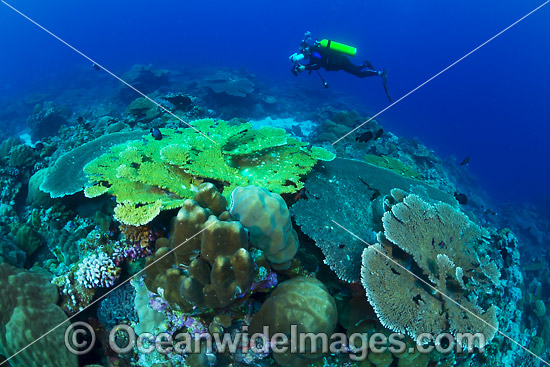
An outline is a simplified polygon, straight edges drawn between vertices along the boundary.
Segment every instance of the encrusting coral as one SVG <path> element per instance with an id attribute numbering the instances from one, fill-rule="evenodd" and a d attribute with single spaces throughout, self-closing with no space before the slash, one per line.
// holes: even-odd
<path id="1" fill-rule="evenodd" d="M 486 243 L 487 232 L 472 222 L 461 212 L 442 202 L 431 205 L 415 195 L 408 195 L 400 202 L 394 205 L 383 216 L 384 232 L 379 234 L 378 243 L 365 249 L 363 253 L 362 281 L 369 300 L 382 324 L 389 329 L 407 334 L 413 338 L 425 331 L 434 335 L 444 332 L 457 333 L 483 333 L 487 342 L 495 336 L 497 325 L 497 310 L 494 305 L 484 311 L 477 301 L 480 295 L 489 293 L 497 286 L 500 275 L 494 263 L 485 258 L 480 258 L 478 248 Z M 427 281 L 429 288 L 404 268 L 409 269 Z M 404 266 L 399 266 L 389 258 Z"/>
<path id="2" fill-rule="evenodd" d="M 95 197 L 107 193 L 115 196 L 118 204 L 115 210 L 115 218 L 123 223 L 136 226 L 148 223 L 163 210 L 179 208 L 185 200 L 194 196 L 197 184 L 205 180 L 215 181 L 224 187 L 223 193 L 228 196 L 235 187 L 254 184 L 278 193 L 294 192 L 304 187 L 299 178 L 309 172 L 318 160 L 331 160 L 335 156 L 322 148 L 307 148 L 307 144 L 291 137 L 282 129 L 267 127 L 253 129 L 250 123 L 232 125 L 228 122 L 205 119 L 193 122 L 194 127 L 200 131 L 202 135 L 191 129 L 176 130 L 172 129 L 161 129 L 163 140 L 156 140 L 150 135 L 114 147 L 108 152 L 86 165 L 84 171 L 95 185 L 85 188 L 86 197 Z"/>
<path id="3" fill-rule="evenodd" d="M 274 266 L 281 269 L 288 268 L 299 247 L 298 237 L 296 231 L 292 228 L 292 224 L 289 211 L 285 202 L 279 194 L 272 193 L 265 189 L 253 186 L 239 187 L 234 190 L 231 196 L 231 206 L 230 211 L 244 226 L 249 231 L 251 244 L 264 251 L 267 258 Z"/>
<path id="4" fill-rule="evenodd" d="M 173 221 L 171 231 L 170 240 L 161 238 L 157 240 L 157 251 L 147 262 L 145 283 L 149 290 L 163 296 L 173 307 L 177 306 L 186 313 L 196 307 L 202 310 L 227 306 L 236 299 L 245 295 L 252 288 L 256 273 L 261 268 L 268 268 L 269 264 L 263 256 L 255 256 L 250 252 L 246 230 L 239 221 L 234 220 L 228 211 L 219 212 L 227 206 L 226 200 L 211 183 L 204 183 L 199 186 L 195 200 L 187 199 Z M 204 207 L 197 202 L 201 202 Z"/>

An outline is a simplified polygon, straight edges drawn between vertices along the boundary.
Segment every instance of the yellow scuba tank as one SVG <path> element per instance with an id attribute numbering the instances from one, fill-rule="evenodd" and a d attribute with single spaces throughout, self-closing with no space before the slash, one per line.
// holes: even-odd
<path id="1" fill-rule="evenodd" d="M 318 42 L 321 47 L 329 49 L 349 56 L 355 56 L 357 51 L 358 50 L 354 47 L 350 46 L 337 42 L 325 39 L 322 39 L 322 40 Z"/>

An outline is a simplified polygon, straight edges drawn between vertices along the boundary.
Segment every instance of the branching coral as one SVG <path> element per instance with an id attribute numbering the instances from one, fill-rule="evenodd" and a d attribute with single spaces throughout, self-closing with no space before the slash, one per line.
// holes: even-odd
<path id="1" fill-rule="evenodd" d="M 442 332 L 459 333 L 483 333 L 488 342 L 494 337 L 497 325 L 496 317 L 497 309 L 493 305 L 485 311 L 477 304 L 478 294 L 490 292 L 497 285 L 499 274 L 493 263 L 478 257 L 478 247 L 486 243 L 487 232 L 469 220 L 464 214 L 444 203 L 429 204 L 415 195 L 409 195 L 393 206 L 383 217 L 384 231 L 378 238 L 380 243 L 365 249 L 363 253 L 362 282 L 367 292 L 367 296 L 382 324 L 395 331 L 405 333 L 414 338 L 420 333 L 427 332 L 435 335 Z M 405 266 L 427 282 L 428 286 L 406 270 Z M 407 266 L 407 257 L 412 257 L 413 264 Z M 446 296 L 434 290 L 442 291 Z M 390 261 L 388 257 L 400 264 Z"/>
<path id="2" fill-rule="evenodd" d="M 268 127 L 256 130 L 249 124 L 232 125 L 224 121 L 199 120 L 192 123 L 204 136 L 191 129 L 178 130 L 162 129 L 163 139 L 159 141 L 148 135 L 139 140 L 131 141 L 114 147 L 107 153 L 90 162 L 84 169 L 93 185 L 85 190 L 85 195 L 92 198 L 108 192 L 116 197 L 118 203 L 114 216 L 123 223 L 131 225 L 142 225 L 148 223 L 163 210 L 181 207 L 185 199 L 193 197 L 196 189 L 195 185 L 205 179 L 218 182 L 225 187 L 224 194 L 229 194 L 235 187 L 254 184 L 278 193 L 293 192 L 303 187 L 300 178 L 311 170 L 318 159 L 331 160 L 335 156 L 320 148 L 308 149 L 306 144 L 289 136 L 284 130 Z"/>
<path id="3" fill-rule="evenodd" d="M 105 252 L 98 252 L 100 253 L 90 255 L 86 257 L 79 263 L 77 272 L 76 273 L 76 278 L 78 282 L 88 288 L 105 287 L 111 287 L 120 275 L 120 268 L 118 268 L 110 257 Z"/>

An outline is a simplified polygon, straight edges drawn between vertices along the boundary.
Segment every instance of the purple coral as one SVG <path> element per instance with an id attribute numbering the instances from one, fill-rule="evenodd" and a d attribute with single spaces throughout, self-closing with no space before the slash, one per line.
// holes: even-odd
<path id="1" fill-rule="evenodd" d="M 142 247 L 139 242 L 127 243 L 123 243 L 120 241 L 116 241 L 113 256 L 116 265 L 118 265 L 126 260 L 133 261 L 150 256 L 153 252 L 151 247 Z"/>
<path id="2" fill-rule="evenodd" d="M 107 287 L 111 287 L 119 277 L 120 273 L 120 268 L 117 267 L 113 261 L 107 254 L 101 252 L 97 254 L 92 254 L 82 260 L 79 264 L 76 273 L 76 280 L 87 288 Z"/>

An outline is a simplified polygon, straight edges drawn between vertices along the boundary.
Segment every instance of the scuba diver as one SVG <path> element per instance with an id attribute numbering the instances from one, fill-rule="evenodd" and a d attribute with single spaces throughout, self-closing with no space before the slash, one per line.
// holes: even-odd
<path id="1" fill-rule="evenodd" d="M 289 58 L 294 65 L 291 71 L 295 76 L 306 70 L 311 74 L 312 71 L 316 71 L 322 81 L 325 88 L 328 88 L 328 84 L 323 78 L 319 72 L 321 67 L 328 71 L 336 71 L 343 70 L 360 78 L 375 76 L 381 77 L 386 94 L 390 102 L 392 101 L 387 88 L 387 73 L 385 69 L 377 71 L 367 59 L 360 65 L 356 65 L 351 62 L 347 56 L 355 56 L 357 49 L 337 42 L 325 39 L 318 41 L 317 40 L 312 44 L 310 43 L 311 35 L 309 31 L 305 33 L 304 38 L 301 43 L 299 52 L 292 54 Z M 309 63 L 303 65 L 299 62 L 307 58 Z"/>

